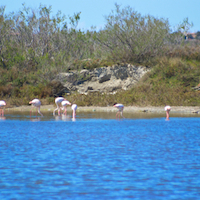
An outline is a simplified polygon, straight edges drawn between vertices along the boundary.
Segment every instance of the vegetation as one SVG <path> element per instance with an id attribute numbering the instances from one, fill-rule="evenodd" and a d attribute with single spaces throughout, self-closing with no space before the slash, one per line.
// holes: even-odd
<path id="1" fill-rule="evenodd" d="M 153 105 L 155 106 L 167 104 L 181 106 L 191 106 L 200 105 L 199 95 L 199 91 L 192 88 L 200 83 L 200 46 L 199 33 L 198 31 L 196 39 L 185 41 L 184 37 L 187 33 L 192 25 L 186 17 L 173 33 L 167 19 L 159 19 L 149 15 L 143 16 L 129 7 L 121 9 L 116 3 L 116 9 L 109 14 L 106 18 L 107 22 L 104 29 L 98 31 L 92 30 L 82 31 L 77 28 L 80 17 L 80 13 L 76 13 L 72 16 L 68 18 L 59 11 L 55 16 L 51 16 L 51 7 L 40 6 L 38 10 L 34 10 L 23 5 L 23 9 L 17 13 L 5 14 L 5 6 L 0 6 L 0 91 L 1 99 L 5 99 L 11 105 L 26 105 L 32 98 L 41 98 L 43 104 L 49 104 L 53 103 L 56 96 L 65 95 L 62 84 L 55 80 L 55 76 L 62 72 L 67 72 L 72 70 L 91 69 L 104 66 L 108 66 L 117 63 L 128 63 L 149 66 L 152 70 L 134 87 L 128 91 L 119 91 L 115 95 L 95 93 L 86 95 L 75 93 L 67 97 L 70 101 L 75 102 L 81 106 L 88 106 L 93 105 L 104 106 L 111 105 L 115 102 L 120 102 L 126 105 Z"/>

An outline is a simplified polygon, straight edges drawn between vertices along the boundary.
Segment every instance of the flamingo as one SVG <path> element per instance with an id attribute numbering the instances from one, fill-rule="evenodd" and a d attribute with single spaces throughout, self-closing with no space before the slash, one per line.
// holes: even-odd
<path id="1" fill-rule="evenodd" d="M 57 97 L 55 100 L 55 102 L 57 107 L 53 112 L 54 117 L 55 115 L 55 111 L 58 110 L 58 115 L 60 115 L 61 107 L 60 108 L 61 104 L 62 101 L 67 101 L 65 98 L 61 97 Z"/>
<path id="2" fill-rule="evenodd" d="M 66 110 L 64 112 L 65 116 L 67 112 L 67 105 L 71 105 L 71 103 L 69 101 L 65 100 L 64 99 L 61 103 L 63 107 L 62 110 Z"/>
<path id="3" fill-rule="evenodd" d="M 166 105 L 164 109 L 165 109 L 166 113 L 166 119 L 169 120 L 169 113 L 171 109 L 172 108 L 168 105 Z"/>
<path id="4" fill-rule="evenodd" d="M 0 100 L 0 116 L 2 116 L 3 118 L 4 114 L 4 107 L 6 106 L 6 102 L 4 100 Z"/>
<path id="5" fill-rule="evenodd" d="M 31 103 L 33 107 L 32 108 L 30 112 L 30 116 L 31 116 L 32 111 L 35 106 L 37 110 L 38 107 L 38 112 L 43 118 L 43 115 L 40 111 L 40 109 L 41 103 L 39 99 L 33 99 L 33 100 L 29 102 L 30 105 Z M 36 111 L 36 115 L 37 117 L 37 113 Z"/>
<path id="6" fill-rule="evenodd" d="M 76 118 L 76 114 L 77 106 L 78 105 L 74 104 L 71 106 L 73 112 L 72 117 L 74 120 Z"/>
<path id="7" fill-rule="evenodd" d="M 120 120 L 120 113 L 121 115 L 124 119 L 123 112 L 124 106 L 125 105 L 116 103 L 112 106 L 118 108 L 118 112 L 116 114 L 116 119 L 118 116 Z"/>

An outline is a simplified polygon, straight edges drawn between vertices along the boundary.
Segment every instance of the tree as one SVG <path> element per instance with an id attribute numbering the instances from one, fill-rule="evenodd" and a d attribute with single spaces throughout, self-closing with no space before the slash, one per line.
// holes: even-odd
<path id="1" fill-rule="evenodd" d="M 103 30 L 96 34 L 96 39 L 100 45 L 101 45 L 105 48 L 104 53 L 110 55 L 115 61 L 132 62 L 141 62 L 148 61 L 152 57 L 154 57 L 160 53 L 163 46 L 168 38 L 170 34 L 170 29 L 168 21 L 162 18 L 158 19 L 149 15 L 143 16 L 139 13 L 135 11 L 129 6 L 123 9 L 121 9 L 119 5 L 115 4 L 116 8 L 110 15 L 106 17 L 107 24 Z"/>
<path id="2" fill-rule="evenodd" d="M 191 30 L 189 29 L 193 27 L 193 23 L 191 22 L 189 22 L 188 18 L 186 18 L 182 21 L 184 22 L 181 22 L 178 26 L 178 30 L 180 30 L 182 32 L 186 39 L 187 39 L 188 33 L 189 30 Z"/>
<path id="3" fill-rule="evenodd" d="M 8 15 L 5 14 L 5 6 L 1 6 L 0 9 L 0 67 L 1 65 L 5 68 L 9 68 L 8 67 L 10 61 L 9 58 L 13 59 L 12 58 L 14 57 L 13 53 L 13 49 L 12 37 L 15 37 L 14 27 L 15 27 L 13 19 L 12 14 Z"/>

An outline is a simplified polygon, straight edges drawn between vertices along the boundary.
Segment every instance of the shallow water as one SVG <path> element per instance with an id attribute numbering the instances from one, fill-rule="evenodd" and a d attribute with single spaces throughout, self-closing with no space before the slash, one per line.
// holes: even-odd
<path id="1" fill-rule="evenodd" d="M 44 118 L 34 116 L 30 117 L 28 113 L 18 113 L 5 113 L 5 118 L 0 119 L 0 199 L 74 199 L 110 199 L 145 199 L 149 200 L 184 199 L 200 199 L 200 119 L 198 115 L 170 115 L 170 120 L 166 121 L 163 114 L 142 114 L 126 115 L 126 119 L 120 120 L 115 120 L 115 113 L 78 113 L 76 121 L 72 121 L 70 116 L 64 118 L 54 117 L 50 113 L 46 113 Z"/>

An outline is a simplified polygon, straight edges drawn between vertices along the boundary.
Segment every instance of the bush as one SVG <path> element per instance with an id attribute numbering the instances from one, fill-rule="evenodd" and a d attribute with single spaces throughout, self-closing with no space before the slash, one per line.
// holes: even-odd
<path id="1" fill-rule="evenodd" d="M 164 44 L 167 42 L 170 36 L 170 27 L 168 21 L 163 19 L 158 19 L 150 15 L 144 16 L 135 11 L 131 7 L 127 7 L 123 9 L 120 9 L 120 6 L 116 4 L 116 10 L 106 17 L 107 25 L 106 23 L 105 29 L 96 34 L 96 40 L 103 48 L 104 55 L 107 55 L 116 62 L 125 62 L 146 63 L 153 58 L 159 55 L 161 55 Z"/>

